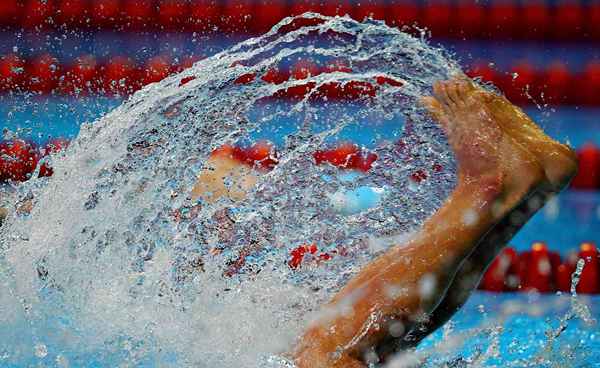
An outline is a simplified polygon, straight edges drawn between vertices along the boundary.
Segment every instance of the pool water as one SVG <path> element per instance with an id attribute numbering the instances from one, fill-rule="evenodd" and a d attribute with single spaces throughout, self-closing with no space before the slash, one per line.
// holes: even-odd
<path id="1" fill-rule="evenodd" d="M 596 322 L 587 323 L 579 319 L 570 320 L 565 330 L 550 344 L 548 334 L 558 330 L 559 321 L 569 309 L 570 303 L 568 295 L 515 294 L 509 293 L 501 294 L 478 292 L 471 297 L 466 305 L 442 328 L 426 339 L 418 348 L 428 353 L 434 352 L 434 357 L 430 357 L 431 366 L 436 366 L 441 362 L 454 361 L 458 368 L 478 362 L 481 366 L 498 367 L 600 367 L 600 330 Z M 600 317 L 600 297 L 579 296 L 584 303 L 589 306 L 592 318 L 597 321 Z M 448 355 L 444 354 L 444 346 L 457 343 L 462 347 L 459 354 L 453 352 Z"/>
<path id="2" fill-rule="evenodd" d="M 205 73 L 183 88 L 175 77 L 149 87 L 95 126 L 88 126 L 61 163 L 65 169 L 44 187 L 33 188 L 36 182 L 25 184 L 39 201 L 29 218 L 14 218 L 15 231 L 6 235 L 7 257 L 0 260 L 3 277 L 0 320 L 0 364 L 4 366 L 192 366 L 174 351 L 195 353 L 198 343 L 204 344 L 193 362 L 216 361 L 223 357 L 238 361 L 234 350 L 250 349 L 270 338 L 264 331 L 292 331 L 293 318 L 285 319 L 286 326 L 256 328 L 262 313 L 301 313 L 312 304 L 294 304 L 284 286 L 304 286 L 297 299 L 317 303 L 349 273 L 323 272 L 332 279 L 320 278 L 318 266 L 313 274 L 290 271 L 284 261 L 295 241 L 305 241 L 315 226 L 301 218 L 303 207 L 282 206 L 278 203 L 311 205 L 308 216 L 328 216 L 329 207 L 317 196 L 323 192 L 328 176 L 299 158 L 316 147 L 309 134 L 296 134 L 288 148 L 291 169 L 285 173 L 284 159 L 270 177 L 276 185 L 259 185 L 260 195 L 250 194 L 250 200 L 266 200 L 240 214 L 241 223 L 257 238 L 280 225 L 274 236 L 294 236 L 251 253 L 254 262 L 265 262 L 256 274 L 242 274 L 239 279 L 225 279 L 214 264 L 213 273 L 187 269 L 189 257 L 212 249 L 195 245 L 211 229 L 198 221 L 211 221 L 211 216 L 172 216 L 171 210 L 186 211 L 187 199 L 177 194 L 195 180 L 203 156 L 244 129 L 247 122 L 244 102 L 264 92 L 246 85 L 239 88 L 222 82 L 252 67 L 233 63 L 240 60 L 234 53 L 202 62 L 220 73 Z M 556 325 L 570 307 L 570 297 L 477 293 L 445 327 L 426 340 L 415 353 L 431 366 L 577 366 L 593 366 L 599 359 L 593 317 L 598 317 L 595 298 L 575 299 L 591 304 L 591 317 L 570 319 L 559 333 Z M 17 99 L 5 97 L 1 112 L 7 129 L 38 142 L 57 136 L 74 137 L 83 122 L 92 122 L 121 101 L 106 99 Z M 597 198 L 579 193 L 566 193 L 546 207 L 515 240 L 521 248 L 532 239 L 550 236 L 563 247 L 577 244 L 579 237 L 593 236 L 593 226 L 598 220 Z M 409 65 L 384 63 L 384 70 L 395 68 L 410 81 L 404 101 L 415 101 L 436 79 L 447 78 L 454 66 L 438 52 L 395 33 L 391 41 L 411 42 L 396 48 L 414 56 L 424 51 L 432 60 L 419 57 Z M 393 115 L 384 121 L 334 122 L 329 127 L 338 141 L 348 140 L 371 147 L 383 140 L 388 153 L 394 151 L 404 123 Z M 408 180 L 405 170 L 392 171 L 375 184 L 389 184 L 387 190 L 400 192 L 402 201 L 389 201 L 406 217 L 403 225 L 426 215 L 444 197 L 435 193 L 434 179 L 406 192 L 395 180 Z M 414 163 L 389 161 L 391 170 L 431 165 L 430 156 L 443 156 L 447 147 L 431 121 L 418 114 L 402 115 L 425 121 L 414 125 L 417 137 L 426 134 Z M 568 119 L 586 121 L 587 112 L 574 110 L 565 112 L 531 112 L 552 134 L 577 146 L 594 135 L 569 130 Z M 380 205 L 380 189 L 364 186 L 342 193 L 341 210 L 349 212 Z M 297 121 L 272 120 L 273 130 L 269 125 L 247 130 L 253 132 L 249 139 L 268 139 L 279 145 L 278 138 L 301 126 Z M 353 70 L 359 81 L 378 75 L 377 65 L 384 32 L 371 42 L 362 42 L 376 62 L 361 64 L 369 73 Z M 326 220 L 335 219 L 335 226 L 321 226 L 326 241 L 329 234 L 352 230 L 336 210 Z M 372 213 L 357 225 L 367 225 L 392 218 L 387 212 Z M 332 263 L 350 268 L 355 258 L 339 258 L 322 267 L 333 269 Z M 309 190 L 289 185 L 299 172 L 309 174 L 302 177 Z M 226 351 L 206 340 L 215 331 L 219 332 Z M 267 291 L 279 293 L 289 311 L 269 299 Z M 390 110 L 414 110 L 414 102 L 403 105 L 386 103 Z M 366 26 L 335 20 L 348 31 Z M 240 284 L 244 278 L 265 281 L 268 290 L 255 283 Z M 309 129 L 319 120 L 314 113 L 304 126 Z M 248 340 L 235 340 L 244 330 L 251 333 Z M 444 155 L 444 170 L 449 171 L 452 161 Z M 255 245 L 242 236 L 236 245 Z M 371 116 L 358 114 L 342 109 L 351 118 Z M 363 41 L 380 25 L 370 25 Z M 335 178 L 334 189 L 343 188 L 341 179 Z M 245 52 L 255 47 L 251 42 L 240 48 Z M 241 281 L 233 294 L 228 285 Z M 207 204 L 200 214 L 213 214 Z M 269 267 L 281 272 L 270 278 Z M 345 241 L 343 233 L 330 244 Z M 364 55 L 348 54 L 349 58 L 363 59 Z M 317 288 L 309 288 L 312 280 L 318 280 Z M 209 88 L 193 90 L 204 82 Z M 356 230 L 362 236 L 374 232 Z M 437 69 L 421 62 L 430 60 Z M 363 177 L 376 176 L 373 169 Z M 367 245 L 356 252 L 371 251 Z M 237 249 L 223 247 L 225 254 Z M 199 147 L 189 147 L 200 138 Z M 207 329 L 194 328 L 206 322 Z M 396 359 L 389 365 L 402 366 Z M 165 111 L 163 102 L 172 102 Z"/>
<path id="3" fill-rule="evenodd" d="M 445 326 L 423 341 L 417 350 L 426 367 L 471 367 L 475 366 L 498 367 L 600 367 L 600 331 L 596 322 L 589 324 L 577 318 L 569 321 L 565 330 L 550 344 L 548 334 L 557 330 L 560 320 L 570 307 L 569 295 L 501 294 L 476 292 L 467 303 Z M 19 324 L 17 319 L 11 322 L 13 328 L 0 330 L 0 341 L 10 342 L 10 350 L 0 343 L 0 366 L 8 368 L 33 367 L 145 367 L 181 367 L 186 365 L 174 353 L 161 350 L 147 341 L 142 344 L 126 338 L 110 344 L 111 348 L 100 351 L 79 344 L 81 331 L 69 331 L 69 322 L 57 316 L 56 321 L 48 321 L 43 325 L 35 325 L 35 321 Z M 600 318 L 600 296 L 578 296 L 590 308 L 591 316 L 597 322 Z M 389 368 L 402 367 L 399 360 L 389 362 Z M 2 316 L 6 319 L 15 316 Z"/>
<path id="4" fill-rule="evenodd" d="M 51 138 L 59 137 L 72 138 L 77 135 L 81 122 L 92 122 L 120 104 L 123 100 L 112 98 L 40 98 L 36 99 L 4 96 L 0 100 L 0 119 L 4 128 L 32 141 L 42 143 Z M 600 235 L 597 230 L 600 226 L 600 193 L 593 191 L 565 191 L 552 201 L 541 211 L 516 235 L 511 245 L 520 250 L 529 250 L 531 243 L 538 241 L 546 241 L 551 249 L 559 251 L 563 254 L 576 249 L 582 242 L 591 241 L 600 242 Z M 551 136 L 576 148 L 580 147 L 588 141 L 600 145 L 600 109 L 562 107 L 556 111 L 544 110 L 533 108 L 525 109 Z M 397 127 L 390 123 L 373 121 L 359 128 L 355 127 L 342 132 L 338 138 L 367 146 L 371 146 L 375 136 L 392 136 Z M 270 124 L 273 129 L 265 128 L 253 138 L 269 140 L 281 145 L 282 130 L 292 127 L 292 122 L 277 121 Z M 347 204 L 350 210 L 372 205 L 378 198 L 377 193 L 362 189 L 348 197 Z"/>
<path id="5" fill-rule="evenodd" d="M 445 364 L 454 367 L 478 365 L 504 367 L 600 367 L 600 331 L 595 324 L 590 325 L 578 319 L 571 320 L 563 333 L 550 345 L 547 333 L 556 329 L 560 319 L 569 308 L 569 295 L 499 294 L 476 292 L 464 307 L 446 325 L 424 341 L 417 350 L 420 357 L 425 357 L 426 366 L 439 366 Z M 106 367 L 110 366 L 177 367 L 182 364 L 175 353 L 160 350 L 147 341 L 141 344 L 126 338 L 110 345 L 112 349 L 99 351 L 79 345 L 77 331 L 69 331 L 70 325 L 68 320 L 57 315 L 54 321 L 43 320 L 37 326 L 35 319 L 20 323 L 17 315 L 5 314 L 1 324 L 12 328 L 3 328 L 0 334 L 0 341 L 10 341 L 10 348 L 0 346 L 0 367 L 40 366 L 55 367 Z M 565 253 L 574 248 L 582 241 L 597 240 L 600 223 L 600 195 L 595 192 L 566 191 L 552 201 L 532 219 L 514 239 L 512 245 L 521 250 L 527 250 L 533 241 L 547 240 L 550 248 Z M 121 100 L 101 98 L 84 100 L 48 99 L 20 104 L 5 99 L 0 107 L 8 129 L 15 131 L 25 125 L 31 129 L 19 133 L 37 142 L 43 142 L 49 137 L 75 137 L 81 122 L 94 120 L 119 104 Z M 553 136 L 578 146 L 590 138 L 600 143 L 600 138 L 592 135 L 596 124 L 589 111 L 567 110 L 545 116 L 534 110 L 529 112 L 541 120 Z M 378 198 L 378 193 L 362 188 L 346 195 L 343 205 L 350 212 L 373 205 Z M 385 134 L 392 131 L 393 127 L 375 123 L 373 129 L 345 132 L 342 139 L 368 145 L 375 134 Z M 600 296 L 579 296 L 589 306 L 593 319 L 600 320 Z M 258 138 L 276 141 L 280 135 L 265 129 Z M 391 361 L 390 367 L 403 366 L 397 361 Z M 461 345 L 458 351 L 453 344 Z M 452 345 L 445 354 L 447 345 Z"/>

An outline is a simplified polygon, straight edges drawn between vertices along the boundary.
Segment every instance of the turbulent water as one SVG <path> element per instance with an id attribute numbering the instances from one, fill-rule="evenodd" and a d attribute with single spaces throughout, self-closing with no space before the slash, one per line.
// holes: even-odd
<path id="1" fill-rule="evenodd" d="M 27 322 L 31 336 L 21 337 L 24 347 L 10 352 L 11 360 L 30 353 L 32 344 L 50 344 L 35 333 L 50 324 L 63 349 L 75 351 L 121 351 L 125 342 L 131 346 L 124 359 L 134 360 L 165 355 L 194 366 L 221 367 L 255 366 L 259 357 L 289 349 L 311 312 L 330 297 L 359 267 L 418 225 L 439 206 L 453 182 L 452 159 L 440 132 L 421 112 L 417 102 L 435 80 L 448 78 L 458 68 L 440 50 L 430 47 L 424 41 L 372 20 L 362 24 L 347 18 L 329 18 L 311 14 L 298 19 L 287 18 L 263 36 L 245 41 L 161 82 L 146 87 L 96 123 L 84 126 L 64 156 L 54 158 L 55 175 L 49 180 L 36 179 L 19 188 L 19 202 L 33 197 L 33 211 L 13 214 L 2 232 L 2 326 Z M 279 163 L 273 170 L 260 176 L 258 185 L 243 202 L 222 201 L 212 204 L 191 200 L 190 191 L 210 152 L 224 144 L 248 144 L 267 130 L 277 145 Z M 392 127 L 365 139 L 364 147 L 379 156 L 369 174 L 348 176 L 332 165 L 314 165 L 313 152 L 341 140 L 345 133 L 370 127 Z M 380 194 L 379 202 L 362 211 L 341 211 L 336 197 L 358 188 L 368 188 Z M 274 69 L 284 70 L 299 60 L 308 60 L 327 72 L 302 75 L 277 84 L 263 81 L 262 76 Z M 329 261 L 306 259 L 301 267 L 291 268 L 287 263 L 294 247 L 313 243 L 319 247 L 315 258 L 324 253 L 332 255 Z M 375 87 L 377 92 L 333 99 L 321 93 L 335 82 L 338 88 Z M 430 174 L 433 162 L 445 169 L 419 184 L 409 178 L 416 169 Z M 312 89 L 293 98 L 280 98 L 284 92 L 308 86 Z M 255 75 L 254 80 L 239 83 L 240 77 Z M 377 78 L 387 78 L 397 82 L 377 84 Z"/>
<path id="2" fill-rule="evenodd" d="M 17 189 L 16 207 L 33 200 L 32 211 L 13 211 L 0 233 L 0 324 L 11 343 L 0 350 L 0 359 L 7 364 L 50 358 L 55 366 L 77 366 L 95 361 L 134 366 L 259 367 L 266 357 L 289 349 L 311 315 L 364 264 L 415 229 L 439 206 L 454 183 L 453 158 L 440 131 L 418 105 L 418 97 L 428 94 L 434 81 L 450 77 L 460 69 L 445 53 L 423 41 L 377 21 L 358 22 L 345 18 L 305 14 L 301 18 L 286 18 L 267 34 L 241 43 L 167 79 L 144 88 L 99 121 L 84 126 L 67 151 L 53 159 L 54 177 L 31 180 Z M 190 191 L 211 152 L 224 144 L 246 145 L 264 136 L 276 142 L 279 162 L 273 170 L 261 174 L 255 188 L 240 203 L 224 199 L 214 203 L 191 200 Z M 350 174 L 329 164 L 315 165 L 313 152 L 331 146 L 358 132 L 364 150 L 379 156 L 368 174 Z M 299 60 L 308 60 L 326 72 L 297 75 L 274 84 L 264 76 L 276 69 L 284 71 Z M 365 188 L 378 195 L 378 200 L 367 206 L 347 210 L 338 199 Z M 314 243 L 318 250 L 305 256 L 300 267 L 290 267 L 289 261 L 295 247 Z M 358 87 L 372 92 L 354 93 L 353 98 L 333 98 L 322 91 L 332 88 L 352 90 Z M 414 181 L 415 171 L 427 179 Z"/>

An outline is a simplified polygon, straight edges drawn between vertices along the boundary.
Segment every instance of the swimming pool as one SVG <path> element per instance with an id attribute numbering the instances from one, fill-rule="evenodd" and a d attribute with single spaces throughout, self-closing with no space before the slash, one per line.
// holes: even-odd
<path id="1" fill-rule="evenodd" d="M 19 132 L 21 137 L 41 143 L 55 137 L 73 138 L 78 132 L 81 123 L 91 123 L 104 114 L 121 103 L 121 99 L 101 98 L 25 98 L 4 96 L 0 101 L 0 119 L 3 119 L 2 126 L 12 131 Z M 517 235 L 510 244 L 520 250 L 528 250 L 533 242 L 540 241 L 548 242 L 550 249 L 558 251 L 565 255 L 570 251 L 577 249 L 582 242 L 589 241 L 600 243 L 600 235 L 597 230 L 600 226 L 600 193 L 593 191 L 565 191 L 535 216 Z M 600 146 L 600 109 L 590 108 L 562 107 L 554 111 L 532 107 L 525 110 L 554 138 L 578 148 L 588 141 Z M 391 136 L 396 127 L 390 124 L 375 121 L 366 123 L 366 129 L 356 129 L 343 132 L 339 138 L 362 145 L 370 146 L 374 136 L 378 134 Z M 263 129 L 256 139 L 266 139 L 281 145 L 282 130 Z M 291 122 L 278 121 L 272 123 L 271 127 L 291 126 Z M 363 195 L 364 204 L 374 199 Z"/>
<path id="2" fill-rule="evenodd" d="M 419 356 L 427 356 L 426 367 L 447 364 L 454 368 L 478 363 L 485 366 L 536 367 L 554 366 L 575 367 L 600 367 L 600 337 L 597 326 L 574 317 L 557 339 L 551 343 L 548 334 L 559 329 L 560 320 L 569 308 L 570 299 L 568 295 L 552 295 L 476 292 L 464 308 L 457 313 L 448 324 L 424 341 L 417 350 Z M 105 341 L 106 349 L 88 348 L 80 343 L 91 336 L 77 336 L 89 332 L 72 330 L 68 316 L 37 320 L 31 316 L 19 315 L 23 309 L 6 307 L 1 323 L 0 341 L 10 342 L 0 346 L 0 365 L 13 368 L 34 365 L 63 367 L 72 366 L 101 367 L 121 365 L 151 367 L 182 366 L 176 353 L 162 350 L 150 341 L 137 342 L 125 335 L 121 341 Z M 596 241 L 600 224 L 600 193 L 585 191 L 566 191 L 540 211 L 510 243 L 520 250 L 528 250 L 533 241 L 547 241 L 551 249 L 560 251 L 564 255 L 584 241 Z M 85 100 L 54 99 L 5 101 L 0 107 L 3 116 L 9 117 L 7 128 L 13 130 L 26 126 L 31 130 L 20 131 L 34 141 L 43 142 L 49 137 L 75 137 L 82 121 L 90 122 L 119 104 L 120 100 L 102 98 Z M 598 112 L 564 109 L 546 116 L 533 111 L 549 129 L 552 135 L 577 146 L 590 139 L 595 139 L 597 121 L 592 118 Z M 369 145 L 375 132 L 391 133 L 393 127 L 376 124 L 366 135 L 364 130 L 347 132 L 341 135 L 343 139 Z M 584 303 L 590 306 L 591 318 L 600 319 L 600 296 L 581 296 Z M 372 193 L 363 194 L 354 205 L 365 206 L 374 199 Z M 278 136 L 265 128 L 259 138 L 276 141 Z M 285 121 L 276 124 L 285 126 Z"/>
<path id="3" fill-rule="evenodd" d="M 551 340 L 548 336 L 560 330 L 560 320 L 568 310 L 570 303 L 568 295 L 504 294 L 476 292 L 468 302 L 446 325 L 422 342 L 416 352 L 427 357 L 425 367 L 445 366 L 458 368 L 473 364 L 494 367 L 600 367 L 600 338 L 597 322 L 590 324 L 576 318 L 567 322 L 567 326 L 559 336 Z M 82 331 L 73 330 L 67 318 L 57 316 L 54 321 L 23 320 L 21 316 L 4 311 L 0 323 L 3 327 L 0 333 L 0 366 L 8 368 L 17 368 L 27 366 L 62 367 L 105 367 L 124 366 L 153 368 L 164 367 L 180 367 L 185 365 L 175 353 L 163 350 L 150 341 L 138 342 L 126 337 L 119 341 L 106 341 L 103 350 L 86 346 L 83 341 L 94 341 Z M 590 307 L 591 317 L 596 321 L 600 320 L 600 296 L 579 296 Z M 390 367 L 400 367 L 392 362 Z"/>
<path id="4" fill-rule="evenodd" d="M 568 307 L 570 297 L 540 296 L 534 294 L 502 295 L 477 293 L 452 321 L 422 344 L 417 352 L 428 355 L 428 364 L 434 366 L 442 364 L 457 367 L 469 365 L 545 366 L 544 360 L 568 366 L 593 366 L 597 360 L 596 325 L 588 328 L 575 317 L 559 336 L 555 345 L 546 347 L 552 340 L 551 334 L 544 334 L 552 327 L 553 331 L 561 330 L 555 325 Z M 129 365 L 134 366 L 183 366 L 187 364 L 178 354 L 151 338 L 137 339 L 131 335 L 144 331 L 130 330 L 130 335 L 125 334 L 103 339 L 103 324 L 124 323 L 110 319 L 126 316 L 99 314 L 93 328 L 81 329 L 72 321 L 73 315 L 61 313 L 60 299 L 50 283 L 45 282 L 46 275 L 43 266 L 36 271 L 43 281 L 39 297 L 50 302 L 32 309 L 27 299 L 13 300 L 6 296 L 4 320 L 6 348 L 0 356 L 8 366 L 38 365 L 75 366 Z M 49 136 L 75 136 L 81 121 L 91 121 L 120 102 L 116 100 L 91 99 L 77 101 L 28 99 L 8 101 L 5 113 L 15 124 L 28 127 L 21 134 L 42 142 Z M 565 193 L 560 199 L 551 203 L 530 225 L 515 241 L 519 248 L 526 248 L 530 239 L 538 240 L 541 234 L 556 243 L 576 245 L 580 238 L 595 236 L 594 227 L 598 217 L 598 199 L 593 193 Z M 575 110 L 550 114 L 546 111 L 533 114 L 550 128 L 551 133 L 569 139 L 576 146 L 594 135 L 579 131 L 568 132 L 564 125 L 571 119 L 594 122 L 589 118 L 593 112 Z M 351 140 L 368 146 L 378 132 L 390 138 L 398 128 L 375 123 L 368 129 L 359 124 L 360 129 L 342 131 L 339 135 L 340 140 Z M 576 300 L 586 300 L 592 307 L 591 316 L 598 317 L 597 298 L 591 297 Z M 101 295 L 93 295 L 97 311 L 105 307 Z M 276 141 L 278 137 L 269 135 L 269 129 L 262 129 L 260 137 Z M 92 195 L 84 206 L 94 209 L 98 199 Z M 287 121 L 275 121 L 285 132 Z M 145 252 L 149 249 L 138 249 L 139 255 L 145 262 Z M 169 333 L 169 323 L 162 321 L 162 327 Z M 450 356 L 444 356 L 445 347 L 450 347 Z M 138 285 L 143 285 L 143 275 L 138 278 Z M 12 285 L 6 284 L 4 290 L 13 290 Z M 143 328 L 153 329 L 155 325 L 147 324 Z M 42 248 L 46 243 L 37 243 L 36 248 Z M 120 307 L 113 303 L 105 308 Z M 231 329 L 228 333 L 235 336 L 235 330 Z M 128 292 L 137 293 L 135 287 Z M 107 276 L 98 274 L 97 279 Z M 174 188 L 175 183 L 168 181 Z"/>

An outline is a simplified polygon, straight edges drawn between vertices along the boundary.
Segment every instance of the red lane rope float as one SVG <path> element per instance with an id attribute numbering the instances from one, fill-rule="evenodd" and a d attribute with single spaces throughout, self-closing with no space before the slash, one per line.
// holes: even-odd
<path id="1" fill-rule="evenodd" d="M 9 54 L 4 56 L 0 58 L 0 91 L 6 92 L 7 91 L 17 90 L 21 86 L 25 68 L 25 62 L 18 56 L 13 54 Z"/>
<path id="2" fill-rule="evenodd" d="M 19 18 L 21 11 L 19 2 L 16 0 L 5 0 L 0 3 L 0 24 L 5 25 L 11 26 L 15 26 L 19 24 Z"/>
<path id="3" fill-rule="evenodd" d="M 370 170 L 377 157 L 374 153 L 361 150 L 360 147 L 352 143 L 342 143 L 333 149 L 325 150 L 320 150 L 314 153 L 313 157 L 317 165 L 328 163 L 337 167 L 348 169 L 354 169 L 359 171 L 366 172 Z"/>
<path id="4" fill-rule="evenodd" d="M 176 59 L 167 54 L 157 55 L 137 64 L 127 57 L 116 56 L 102 62 L 92 55 L 81 55 L 69 63 L 63 64 L 49 53 L 26 59 L 14 54 L 0 55 L 0 92 L 49 94 L 51 93 L 78 96 L 84 94 L 129 95 L 147 84 L 159 81 L 169 75 L 180 71 L 190 66 L 201 57 L 194 55 Z M 558 61 L 553 63 L 546 69 L 536 69 L 526 61 L 519 62 L 507 72 L 498 71 L 478 60 L 466 73 L 472 77 L 480 77 L 483 81 L 495 83 L 514 103 L 524 105 L 533 103 L 570 104 L 589 106 L 600 106 L 600 63 L 593 61 L 589 63 L 581 73 L 571 73 L 563 62 Z M 369 82 L 350 81 L 346 82 L 334 82 L 320 86 L 318 91 L 313 91 L 315 85 L 310 83 L 300 84 L 278 92 L 275 98 L 301 98 L 311 91 L 315 98 L 342 99 L 350 100 L 375 95 L 379 85 L 401 86 L 402 82 L 388 77 L 380 76 Z M 347 66 L 335 63 L 323 66 L 318 66 L 310 60 L 301 60 L 288 70 L 271 69 L 259 78 L 266 83 L 280 84 L 291 79 L 300 80 L 323 73 L 330 73 L 335 71 L 352 72 Z M 246 74 L 238 78 L 234 83 L 243 84 L 252 82 L 257 76 L 250 74 Z"/>
<path id="5" fill-rule="evenodd" d="M 98 64 L 95 57 L 92 55 L 82 55 L 74 60 L 70 65 L 66 67 L 65 72 L 59 80 L 58 87 L 58 91 L 62 94 L 75 96 L 78 95 L 85 95 L 98 92 L 100 87 L 99 82 L 99 71 Z"/>
<path id="6" fill-rule="evenodd" d="M 39 160 L 39 152 L 33 144 L 23 140 L 12 140 L 12 141 L 0 143 L 0 181 L 5 181 L 9 180 L 16 181 L 25 181 L 29 179 L 30 175 L 35 169 Z"/>
<path id="7" fill-rule="evenodd" d="M 306 0 L 287 1 L 281 0 L 233 0 L 218 2 L 207 0 L 192 1 L 180 0 L 3 0 L 0 4 L 0 26 L 34 28 L 62 27 L 127 31 L 132 30 L 149 30 L 192 31 L 236 33 L 259 33 L 265 31 L 287 15 L 297 15 L 307 11 L 320 12 L 327 15 L 349 15 L 359 20 L 369 17 L 386 21 L 395 26 L 416 25 L 429 28 L 434 36 L 449 37 L 523 39 L 600 40 L 600 6 L 595 2 L 582 3 L 575 1 L 553 3 L 544 1 L 513 2 L 495 1 L 488 3 L 464 1 L 438 1 L 422 2 L 398 0 L 357 2 L 321 2 Z"/>
<path id="8" fill-rule="evenodd" d="M 28 180 L 36 168 L 39 162 L 49 155 L 56 153 L 66 148 L 70 142 L 59 138 L 48 141 L 43 147 L 37 147 L 34 143 L 19 139 L 15 139 L 8 141 L 4 141 L 0 142 L 0 182 L 11 181 L 22 182 Z M 53 170 L 47 161 L 44 161 L 40 168 L 39 177 L 52 176 Z"/>
<path id="9" fill-rule="evenodd" d="M 91 10 L 90 14 L 93 24 L 100 28 L 107 28 L 111 27 L 112 23 L 119 18 L 120 12 L 120 0 L 96 0 L 91 2 Z"/>
<path id="10" fill-rule="evenodd" d="M 531 250 L 520 253 L 516 252 L 514 248 L 508 247 L 503 250 L 488 267 L 479 285 L 479 289 L 494 292 L 521 291 L 534 291 L 542 293 L 549 293 L 559 291 L 570 292 L 572 275 L 576 268 L 576 263 L 580 258 L 585 262 L 576 291 L 583 294 L 600 294 L 600 257 L 596 246 L 592 243 L 587 242 L 581 244 L 579 253 L 563 261 L 558 253 L 550 251 L 545 243 L 538 242 L 533 244 Z"/>
<path id="11" fill-rule="evenodd" d="M 138 88 L 139 84 L 136 66 L 131 59 L 123 57 L 114 57 L 105 64 L 101 69 L 101 74 L 100 79 L 103 92 L 108 95 L 126 95 L 134 92 Z"/>
<path id="12" fill-rule="evenodd" d="M 56 22 L 72 27 L 87 27 L 87 19 L 89 19 L 91 9 L 87 0 L 59 0 L 57 4 L 58 10 L 56 14 Z"/>
<path id="13" fill-rule="evenodd" d="M 600 95 L 598 92 L 600 89 L 600 62 L 597 61 L 593 61 L 587 64 L 583 73 L 576 77 L 577 85 L 576 96 L 579 103 L 586 105 L 596 105 L 600 104 Z"/>
<path id="14" fill-rule="evenodd" d="M 538 76 L 533 66 L 525 61 L 521 61 L 514 66 L 508 73 L 503 75 L 499 81 L 498 86 L 506 95 L 509 100 L 520 105 L 529 103 L 531 97 L 536 98 L 540 95 L 537 82 Z"/>
<path id="15" fill-rule="evenodd" d="M 459 1 L 456 7 L 455 13 L 453 17 L 452 28 L 453 33 L 458 37 L 475 34 L 482 34 L 485 28 L 486 10 L 485 8 L 474 2 L 470 1 Z"/>
<path id="16" fill-rule="evenodd" d="M 544 93 L 547 102 L 554 105 L 567 104 L 573 104 L 576 100 L 573 95 L 574 85 L 568 67 L 563 62 L 557 61 L 550 64 L 550 65 L 545 71 L 538 83 Z M 566 90 L 569 93 L 565 93 Z"/>
<path id="17" fill-rule="evenodd" d="M 58 93 L 78 96 L 80 93 L 129 94 L 145 85 L 158 81 L 173 73 L 189 67 L 199 57 L 192 56 L 183 58 L 178 64 L 174 64 L 170 55 L 158 55 L 139 65 L 127 58 L 116 56 L 103 63 L 98 62 L 93 55 L 83 55 L 77 58 L 69 65 L 63 65 L 52 55 L 46 54 L 24 61 L 18 55 L 8 54 L 0 58 L 0 91 L 47 93 Z M 554 63 L 546 70 L 536 70 L 526 62 L 522 62 L 513 67 L 511 73 L 503 74 L 478 61 L 467 74 L 497 84 L 513 102 L 522 104 L 531 103 L 530 96 L 549 103 L 574 103 L 588 105 L 600 105 L 600 97 L 596 92 L 600 87 L 600 64 L 591 61 L 582 75 L 572 75 L 561 62 Z M 354 81 L 342 83 L 333 83 L 320 87 L 317 95 L 333 98 L 355 99 L 364 96 L 374 96 L 378 85 L 386 84 L 400 87 L 402 82 L 381 76 L 375 79 L 376 84 Z M 314 63 L 308 60 L 303 60 L 292 66 L 289 72 L 272 69 L 260 77 L 264 82 L 279 84 L 291 78 L 299 80 L 322 73 L 351 70 L 343 65 L 329 65 L 320 68 Z M 279 93 L 276 97 L 285 98 L 303 97 L 315 87 L 309 84 L 292 87 Z M 234 82 L 242 84 L 252 82 L 256 77 L 247 73 Z"/>
<path id="18" fill-rule="evenodd" d="M 600 149 L 592 143 L 588 143 L 581 147 L 578 152 L 579 166 L 577 174 L 570 184 L 571 188 L 586 190 L 592 190 L 600 187 Z"/>
<path id="19" fill-rule="evenodd" d="M 55 90 L 58 84 L 59 77 L 62 75 L 61 66 L 56 58 L 49 54 L 43 54 L 29 61 L 26 67 L 25 88 L 31 92 L 43 94 L 48 94 Z"/>
<path id="20" fill-rule="evenodd" d="M 567 2 L 558 2 L 555 6 L 553 13 L 553 18 L 552 23 L 561 27 L 552 27 L 552 38 L 560 40 L 568 40 L 577 38 L 577 36 L 586 33 L 586 17 L 584 13 L 586 9 L 578 2 L 569 1 Z"/>
<path id="21" fill-rule="evenodd" d="M 589 34 L 591 38 L 596 40 L 600 40 L 600 2 L 594 2 L 588 5 L 584 12 L 587 14 L 587 21 L 585 24 L 585 31 Z"/>
<path id="22" fill-rule="evenodd" d="M 592 294 L 600 293 L 600 264 L 598 251 L 594 244 L 590 243 L 583 243 L 580 248 L 579 258 L 584 260 L 585 264 L 581 276 L 580 282 L 577 287 L 577 292 L 581 293 Z"/>
<path id="23" fill-rule="evenodd" d="M 0 151 L 0 164 L 2 168 L 0 172 L 0 181 L 12 180 L 21 181 L 28 179 L 26 175 L 32 173 L 38 160 L 55 149 L 41 148 L 41 155 L 23 155 L 24 147 L 29 147 L 32 152 L 38 152 L 33 144 L 18 140 L 13 141 L 0 142 L 2 151 Z M 377 157 L 375 153 L 362 149 L 357 145 L 350 142 L 343 142 L 334 147 L 318 150 L 312 154 L 312 158 L 317 165 L 327 163 L 343 169 L 348 169 L 366 172 L 370 170 Z M 578 151 L 579 163 L 578 173 L 570 185 L 570 189 L 583 190 L 600 189 L 600 149 L 589 142 Z M 226 151 L 235 159 L 245 164 L 265 169 L 271 169 L 277 164 L 278 157 L 275 147 L 267 141 L 260 141 L 251 146 L 245 147 L 224 146 L 218 149 L 214 153 Z M 421 169 L 411 173 L 410 179 L 418 183 L 428 179 L 429 174 Z M 54 140 L 49 143 L 61 149 L 67 146 L 68 142 L 64 140 Z M 433 173 L 440 172 L 443 168 L 438 164 L 433 164 L 431 169 Z M 183 78 L 180 83 L 184 84 L 192 81 L 193 77 Z"/>
<path id="24" fill-rule="evenodd" d="M 21 12 L 19 17 L 22 21 L 22 26 L 25 28 L 33 28 L 42 29 L 57 25 L 53 23 L 52 16 L 56 12 L 55 3 L 53 0 L 29 0 L 25 2 L 25 6 L 20 8 Z"/>
<path id="25" fill-rule="evenodd" d="M 160 0 L 157 5 L 157 13 L 158 23 L 164 30 L 173 30 L 182 29 L 188 25 L 190 6 L 189 2 L 184 2 L 177 0 Z"/>

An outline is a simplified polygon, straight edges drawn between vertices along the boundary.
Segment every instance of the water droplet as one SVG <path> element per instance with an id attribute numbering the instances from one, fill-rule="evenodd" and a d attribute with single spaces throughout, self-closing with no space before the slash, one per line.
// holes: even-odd
<path id="1" fill-rule="evenodd" d="M 46 357 L 48 353 L 47 346 L 43 344 L 36 344 L 34 348 L 34 350 L 35 356 L 41 359 Z"/>

